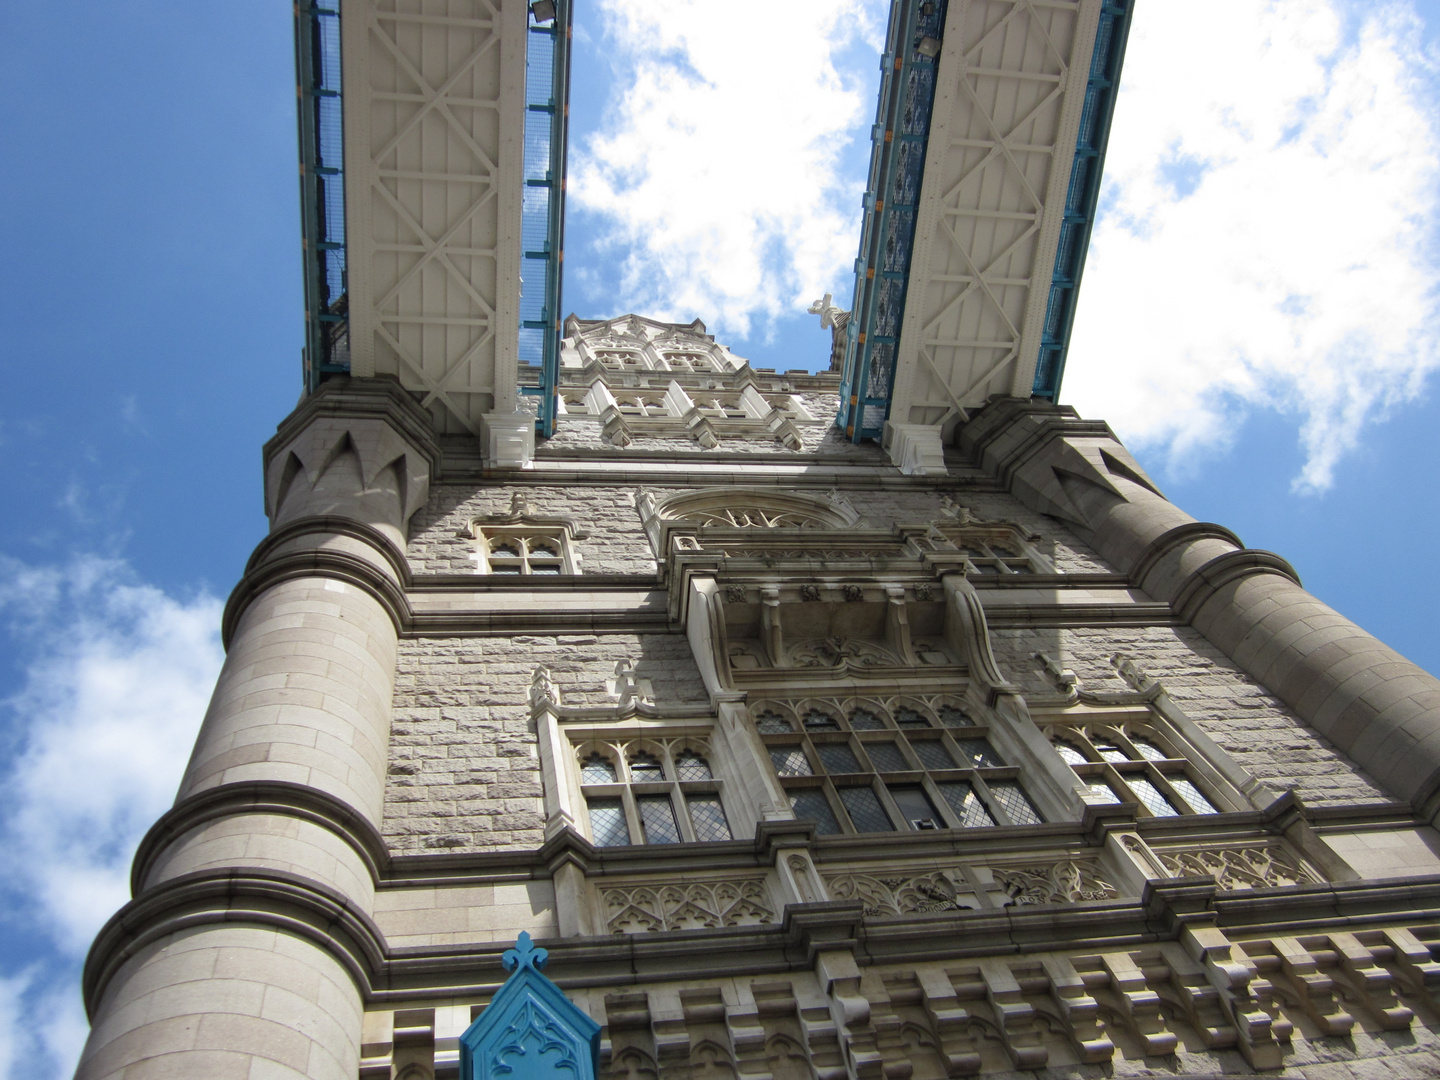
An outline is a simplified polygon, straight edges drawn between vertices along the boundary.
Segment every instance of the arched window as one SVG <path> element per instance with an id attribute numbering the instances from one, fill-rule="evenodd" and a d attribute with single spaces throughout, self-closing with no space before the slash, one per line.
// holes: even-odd
<path id="1" fill-rule="evenodd" d="M 720 783 L 715 777 L 706 756 L 695 747 L 662 741 L 658 744 L 618 746 L 620 760 L 625 762 L 624 775 L 618 774 L 614 761 L 597 749 L 580 757 L 580 777 L 587 807 L 592 842 L 601 847 L 641 844 L 726 841 L 733 839 L 720 795 Z"/>

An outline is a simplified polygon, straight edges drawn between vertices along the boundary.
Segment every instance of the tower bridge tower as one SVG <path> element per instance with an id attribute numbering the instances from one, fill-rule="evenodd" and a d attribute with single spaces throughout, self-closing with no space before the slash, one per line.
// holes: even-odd
<path id="1" fill-rule="evenodd" d="M 850 311 L 828 311 L 837 371 L 755 370 L 705 329 L 626 313 L 559 320 L 569 5 L 490 0 L 301 0 L 297 15 L 308 323 L 305 397 L 264 448 L 263 492 L 270 523 L 223 615 L 227 658 L 175 803 L 136 853 L 132 899 L 97 935 L 83 983 L 93 1027 L 77 1074 L 85 1080 L 163 1077 L 429 1080 L 460 1075 L 463 1035 L 505 982 L 502 957 L 523 931 L 549 951 L 548 974 L 600 1029 L 601 1073 L 615 1077 L 933 1078 L 970 1075 L 1419 1076 L 1440 1074 L 1440 683 L 1305 592 L 1288 563 L 1174 507 L 1105 425 L 1056 402 L 1130 14 L 1130 0 L 894 0 L 855 291 Z M 519 1032 L 509 1066 L 538 1075 L 547 1058 Z"/>

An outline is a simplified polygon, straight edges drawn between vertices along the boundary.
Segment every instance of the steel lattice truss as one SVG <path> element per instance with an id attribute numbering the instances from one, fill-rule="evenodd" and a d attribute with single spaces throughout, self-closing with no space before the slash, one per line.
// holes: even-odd
<path id="1" fill-rule="evenodd" d="M 421 0 L 370 0 L 345 6 L 343 25 L 346 87 L 346 159 L 349 208 L 349 277 L 353 375 L 394 375 L 406 388 L 420 393 L 442 431 L 478 433 L 482 414 L 514 409 L 516 383 L 526 8 L 521 0 L 450 0 L 441 16 Z"/>
<path id="2" fill-rule="evenodd" d="M 894 423 L 944 425 L 996 394 L 1030 395 L 1098 19 L 1102 0 L 952 0 L 941 55 L 891 410 Z"/>

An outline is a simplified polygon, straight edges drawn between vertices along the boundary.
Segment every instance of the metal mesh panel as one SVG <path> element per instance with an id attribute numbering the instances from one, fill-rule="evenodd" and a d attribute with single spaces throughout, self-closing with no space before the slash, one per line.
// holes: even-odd
<path id="1" fill-rule="evenodd" d="M 993 768 L 1004 767 L 1006 763 L 984 737 L 957 739 L 957 744 L 972 766 L 982 768 Z"/>
<path id="2" fill-rule="evenodd" d="M 712 796 L 693 796 L 686 800 L 691 820 L 697 840 L 705 842 L 731 840 L 732 835 L 718 797 Z"/>
<path id="3" fill-rule="evenodd" d="M 888 817 L 873 790 L 868 787 L 841 787 L 839 791 L 840 798 L 846 809 L 857 832 L 883 832 L 894 831 L 894 825 Z"/>
<path id="4" fill-rule="evenodd" d="M 1166 778 L 1172 786 L 1190 806 L 1196 813 L 1209 814 L 1219 812 L 1215 806 L 1210 802 L 1193 782 L 1182 776 L 1170 775 Z"/>
<path id="5" fill-rule="evenodd" d="M 789 721 L 774 712 L 766 711 L 759 714 L 756 718 L 756 729 L 763 734 L 779 734 L 792 732 L 793 728 Z"/>
<path id="6" fill-rule="evenodd" d="M 643 835 L 647 844 L 662 844 L 677 843 L 682 840 L 675 817 L 672 803 L 668 795 L 640 796 L 637 800 Z"/>
<path id="7" fill-rule="evenodd" d="M 682 781 L 708 780 L 713 778 L 712 771 L 706 759 L 692 751 L 686 751 L 678 755 L 675 760 L 678 779 Z"/>
<path id="8" fill-rule="evenodd" d="M 973 725 L 970 717 L 963 710 L 947 705 L 941 705 L 937 711 L 942 724 L 948 727 L 967 727 Z"/>
<path id="9" fill-rule="evenodd" d="M 1088 786 L 1093 800 L 1099 802 L 1109 804 L 1118 804 L 1121 800 L 1108 784 L 1101 782 L 1090 782 Z"/>
<path id="10" fill-rule="evenodd" d="M 1141 776 L 1126 775 L 1125 780 L 1143 804 L 1157 817 L 1179 816 L 1179 811 L 1151 781 Z"/>
<path id="11" fill-rule="evenodd" d="M 885 726 L 879 716 L 867 709 L 856 709 L 850 714 L 848 719 L 852 730 L 879 730 Z"/>
<path id="12" fill-rule="evenodd" d="M 822 790 L 812 788 L 790 792 L 790 804 L 797 819 L 816 821 L 818 835 L 836 835 L 842 830 Z"/>
<path id="13" fill-rule="evenodd" d="M 931 726 L 922 714 L 912 708 L 901 707 L 895 711 L 895 717 L 898 725 L 903 728 L 927 728 Z"/>
<path id="14" fill-rule="evenodd" d="M 896 744 L 892 742 L 866 742 L 865 748 L 877 770 L 884 772 L 890 772 L 909 771 L 913 768 L 908 762 Z"/>
<path id="15" fill-rule="evenodd" d="M 861 765 L 849 746 L 842 743 L 817 743 L 815 747 L 825 771 L 832 773 L 857 773 L 862 771 Z"/>
<path id="16" fill-rule="evenodd" d="M 837 731 L 841 729 L 837 720 L 820 710 L 812 709 L 803 718 L 802 722 L 805 729 L 812 731 Z"/>
<path id="17" fill-rule="evenodd" d="M 1055 749 L 1064 761 L 1072 766 L 1088 764 L 1088 760 L 1083 753 L 1071 745 L 1063 743 L 1055 743 Z"/>
<path id="18" fill-rule="evenodd" d="M 941 742 L 935 740 L 912 740 L 911 745 L 922 764 L 928 769 L 943 770 L 956 768 L 956 764 Z"/>
<path id="19" fill-rule="evenodd" d="M 636 753 L 629 759 L 629 765 L 632 782 L 638 783 L 663 781 L 665 778 L 662 764 L 651 755 L 643 753 Z"/>
<path id="20" fill-rule="evenodd" d="M 614 763 L 598 753 L 593 753 L 584 759 L 581 771 L 583 784 L 605 784 L 618 782 Z"/>
<path id="21" fill-rule="evenodd" d="M 1166 760 L 1169 756 L 1159 747 L 1148 740 L 1132 737 L 1131 741 L 1142 758 L 1149 760 Z"/>
<path id="22" fill-rule="evenodd" d="M 1119 747 L 1112 744 L 1098 744 L 1095 748 L 1105 762 L 1122 763 L 1131 760 L 1129 754 Z"/>
<path id="23" fill-rule="evenodd" d="M 588 799 L 588 809 L 593 842 L 598 847 L 629 845 L 631 843 L 620 798 Z"/>
<path id="24" fill-rule="evenodd" d="M 960 821 L 962 827 L 994 827 L 997 823 L 970 783 L 957 781 L 940 783 L 936 785 L 942 797 Z"/>
<path id="25" fill-rule="evenodd" d="M 813 774 L 809 762 L 800 746 L 770 746 L 768 752 L 779 776 L 808 776 Z"/>
<path id="26" fill-rule="evenodd" d="M 1015 824 L 1042 824 L 1043 820 L 1028 799 L 1017 783 L 1010 781 L 996 781 L 988 784 L 991 794 Z"/>

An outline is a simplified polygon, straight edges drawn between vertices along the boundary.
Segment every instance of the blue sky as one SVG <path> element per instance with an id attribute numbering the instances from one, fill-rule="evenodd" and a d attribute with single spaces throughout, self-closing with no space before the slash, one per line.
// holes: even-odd
<path id="1" fill-rule="evenodd" d="M 0 721 L 10 798 L 0 823 L 15 861 L 0 898 L 0 1074 L 65 1076 L 83 1033 L 75 979 L 90 935 L 121 900 L 133 843 L 170 799 L 221 655 L 215 635 L 219 605 L 263 531 L 258 448 L 298 397 L 301 308 L 290 5 L 282 0 L 196 5 L 170 0 L 86 0 L 68 5 L 5 5 L 0 21 L 0 347 L 5 385 L 0 411 Z M 1440 569 L 1429 555 L 1437 530 L 1436 314 L 1437 52 L 1440 0 L 1386 7 L 1315 0 L 1198 6 L 1143 0 L 1119 109 L 1103 218 L 1087 272 L 1063 399 L 1113 422 L 1176 503 L 1292 560 L 1313 592 L 1430 670 L 1440 670 Z M 803 306 L 827 289 L 848 303 L 883 6 L 862 0 L 789 10 L 776 44 L 756 42 L 746 19 L 657 0 L 579 0 L 565 306 L 589 317 L 629 310 L 704 321 L 741 356 L 778 369 L 823 364 L 828 339 Z M 1201 9 L 1226 40 L 1201 47 L 1203 94 L 1166 80 L 1173 41 L 1193 42 Z"/>

